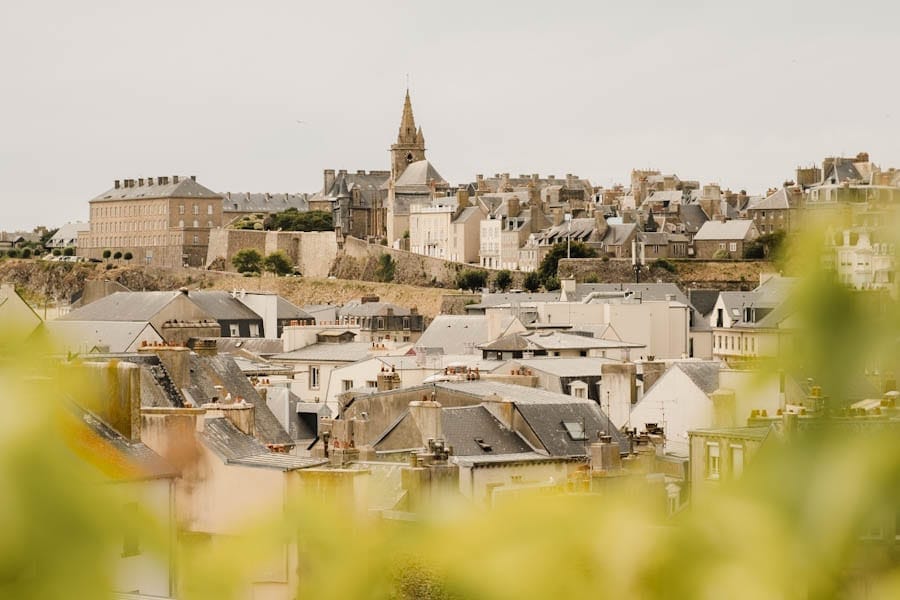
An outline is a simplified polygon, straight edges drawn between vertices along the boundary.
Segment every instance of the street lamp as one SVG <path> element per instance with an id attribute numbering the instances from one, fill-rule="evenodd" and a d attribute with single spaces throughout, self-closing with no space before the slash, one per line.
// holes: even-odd
<path id="1" fill-rule="evenodd" d="M 567 224 L 567 259 L 571 258 L 570 254 L 571 242 L 571 229 L 572 213 L 565 213 L 564 218 Z"/>

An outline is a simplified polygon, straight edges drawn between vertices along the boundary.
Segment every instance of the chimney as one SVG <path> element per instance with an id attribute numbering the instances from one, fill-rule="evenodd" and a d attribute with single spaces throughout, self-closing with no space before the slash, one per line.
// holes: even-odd
<path id="1" fill-rule="evenodd" d="M 323 193 L 327 194 L 334 184 L 335 178 L 335 173 L 334 169 L 324 169 L 323 188 Z"/>
<path id="2" fill-rule="evenodd" d="M 570 301 L 570 297 L 574 295 L 576 291 L 576 281 L 574 277 L 564 277 L 559 280 L 560 282 L 561 290 L 560 301 L 565 302 Z"/>
<path id="3" fill-rule="evenodd" d="M 598 441 L 591 444 L 590 448 L 591 462 L 591 470 L 603 472 L 617 471 L 621 470 L 621 458 L 619 444 L 615 443 L 610 435 L 603 433 L 599 437 Z"/>
<path id="4" fill-rule="evenodd" d="M 562 224 L 564 220 L 563 211 L 562 207 L 555 207 L 552 212 L 553 214 L 553 225 L 558 226 Z"/>
<path id="5" fill-rule="evenodd" d="M 615 427 L 621 427 L 628 422 L 632 405 L 637 402 L 636 367 L 635 363 L 611 363 L 601 365 L 601 376 L 600 407 L 607 415 Z"/>
<path id="6" fill-rule="evenodd" d="M 520 202 L 518 197 L 510 197 L 507 202 L 507 210 L 509 218 L 514 218 L 520 216 Z"/>
<path id="7" fill-rule="evenodd" d="M 205 404 L 201 407 L 207 410 L 205 417 L 208 419 L 224 417 L 229 421 L 238 429 L 247 435 L 252 436 L 256 435 L 255 418 L 255 409 L 254 405 L 239 398 L 237 402 L 226 404 L 219 402 Z"/>
<path id="8" fill-rule="evenodd" d="M 468 190 L 464 187 L 459 187 L 456 194 L 457 198 L 458 206 L 462 207 L 466 207 L 470 205 L 469 199 L 469 195 Z"/>
<path id="9" fill-rule="evenodd" d="M 428 396 L 423 396 L 423 399 L 419 401 L 413 401 L 409 403 L 409 410 L 410 414 L 422 435 L 423 440 L 433 439 L 434 440 L 442 438 L 441 415 L 441 404 L 433 399 L 428 399 Z"/>
<path id="10" fill-rule="evenodd" d="M 196 175 L 191 175 L 190 177 L 191 181 L 196 182 Z"/>
<path id="11" fill-rule="evenodd" d="M 734 391 L 720 388 L 709 394 L 713 404 L 713 427 L 734 427 L 740 425 L 737 421 L 736 408 L 736 397 Z"/>

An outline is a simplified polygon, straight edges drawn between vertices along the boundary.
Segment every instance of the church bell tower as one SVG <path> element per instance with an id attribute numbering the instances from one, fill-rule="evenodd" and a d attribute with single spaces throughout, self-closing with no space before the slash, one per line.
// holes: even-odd
<path id="1" fill-rule="evenodd" d="M 425 159 L 425 147 L 424 138 L 421 127 L 417 129 L 415 123 L 408 89 L 407 88 L 404 104 L 400 127 L 396 144 L 391 145 L 391 173 L 394 180 L 398 179 L 410 163 Z"/>

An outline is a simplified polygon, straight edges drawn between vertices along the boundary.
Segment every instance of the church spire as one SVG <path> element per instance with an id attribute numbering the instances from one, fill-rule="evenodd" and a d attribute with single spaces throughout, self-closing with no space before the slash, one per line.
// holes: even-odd
<path id="1" fill-rule="evenodd" d="M 416 127 L 408 88 L 407 88 L 404 104 L 397 144 L 414 144 L 416 140 Z"/>
<path id="2" fill-rule="evenodd" d="M 394 178 L 398 178 L 410 163 L 425 159 L 425 145 L 423 133 L 421 128 L 417 128 L 414 117 L 408 88 L 407 87 L 397 142 L 391 146 L 391 171 Z"/>

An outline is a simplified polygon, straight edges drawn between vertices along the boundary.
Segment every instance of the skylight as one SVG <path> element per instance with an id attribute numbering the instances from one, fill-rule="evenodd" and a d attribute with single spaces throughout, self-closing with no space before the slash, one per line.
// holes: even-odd
<path id="1" fill-rule="evenodd" d="M 584 423 L 581 421 L 563 421 L 562 424 L 571 439 L 575 441 L 584 441 L 588 439 L 584 428 Z"/>

